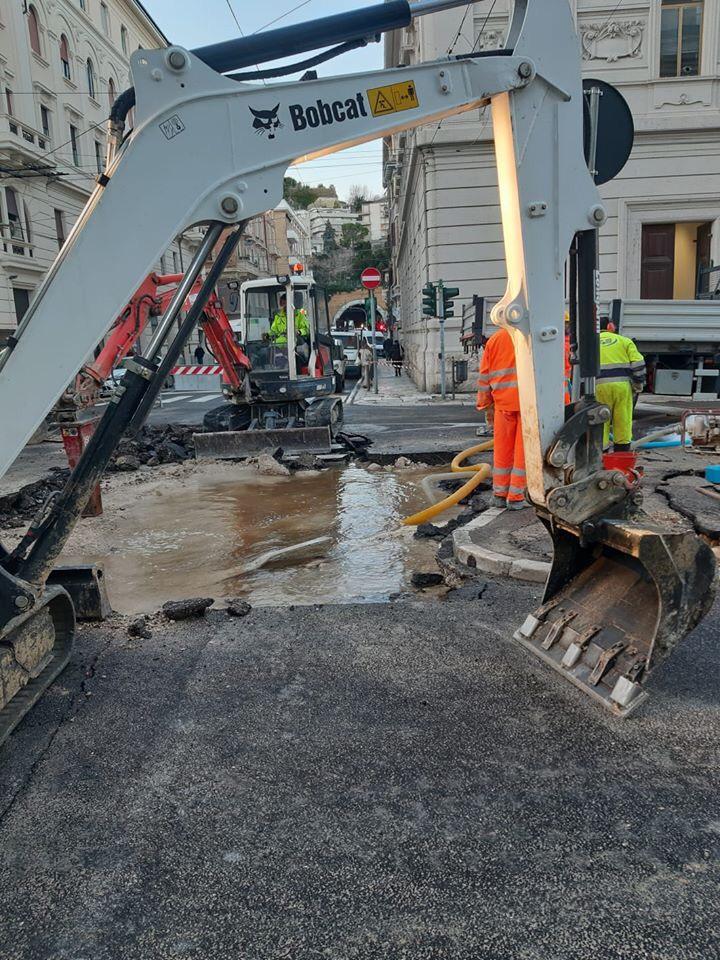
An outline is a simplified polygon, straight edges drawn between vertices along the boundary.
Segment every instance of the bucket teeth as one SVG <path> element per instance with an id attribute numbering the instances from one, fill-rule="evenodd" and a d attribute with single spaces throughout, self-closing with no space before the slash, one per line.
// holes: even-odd
<path id="1" fill-rule="evenodd" d="M 627 521 L 605 521 L 600 525 L 604 535 L 590 548 L 569 530 L 556 528 L 546 522 L 555 544 L 555 556 L 543 605 L 529 615 L 513 639 L 617 716 L 626 716 L 648 697 L 642 685 L 650 671 L 663 662 L 706 613 L 713 599 L 715 562 L 711 549 L 691 531 L 666 532 L 650 525 Z"/>

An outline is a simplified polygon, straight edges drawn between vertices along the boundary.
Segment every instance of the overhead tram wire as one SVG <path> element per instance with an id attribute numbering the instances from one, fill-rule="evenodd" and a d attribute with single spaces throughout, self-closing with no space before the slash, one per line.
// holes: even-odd
<path id="1" fill-rule="evenodd" d="M 277 17 L 273 20 L 267 23 L 253 32 L 254 35 L 279 22 L 294 12 L 307 5 L 312 1 L 310 0 L 302 0 L 302 2 Z"/>
<path id="2" fill-rule="evenodd" d="M 493 0 L 492 4 L 486 16 L 477 38 L 470 51 L 470 55 L 474 54 L 487 26 L 490 17 L 495 7 L 497 0 Z M 462 33 L 464 23 L 472 4 L 468 4 L 457 34 L 454 40 L 448 48 L 447 53 L 450 57 Z M 429 146 L 433 145 L 444 121 L 440 120 L 435 130 Z"/>
<path id="3" fill-rule="evenodd" d="M 232 5 L 231 0 L 226 0 L 227 6 L 234 20 L 238 30 L 241 36 L 245 38 L 245 34 L 242 28 Z M 258 63 L 255 66 L 258 73 L 260 73 L 260 68 Z M 263 77 L 259 77 L 261 78 L 264 86 L 266 85 L 266 81 Z"/>

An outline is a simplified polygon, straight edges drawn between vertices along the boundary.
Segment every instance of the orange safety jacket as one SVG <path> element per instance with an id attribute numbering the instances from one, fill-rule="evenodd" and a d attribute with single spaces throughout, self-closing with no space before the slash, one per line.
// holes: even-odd
<path id="1" fill-rule="evenodd" d="M 494 405 L 498 410 L 513 411 L 520 411 L 515 354 L 511 336 L 507 330 L 501 329 L 489 338 L 484 350 L 480 367 L 479 386 L 476 407 L 480 410 Z"/>

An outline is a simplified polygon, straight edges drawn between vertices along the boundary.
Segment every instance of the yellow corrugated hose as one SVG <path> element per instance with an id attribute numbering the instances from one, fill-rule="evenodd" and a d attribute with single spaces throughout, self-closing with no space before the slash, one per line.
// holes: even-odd
<path id="1" fill-rule="evenodd" d="M 473 473 L 472 477 L 457 491 L 441 501 L 403 520 L 403 525 L 417 526 L 428 521 L 458 503 L 467 496 L 483 481 L 490 477 L 492 472 L 491 466 L 487 464 L 462 464 L 466 459 L 479 453 L 493 449 L 493 439 L 464 450 L 453 459 L 451 466 L 452 471 L 458 473 Z"/>

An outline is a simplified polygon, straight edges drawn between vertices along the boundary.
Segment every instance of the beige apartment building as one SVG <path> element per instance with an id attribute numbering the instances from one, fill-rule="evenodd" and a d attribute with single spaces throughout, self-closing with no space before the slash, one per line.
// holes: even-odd
<path id="1" fill-rule="evenodd" d="M 105 123 L 114 97 L 129 86 L 129 55 L 138 48 L 154 48 L 168 44 L 166 38 L 141 4 L 130 0 L 16 0 L 0 4 L 0 216 L 2 239 L 0 246 L 0 337 L 13 331 L 93 189 L 96 176 L 102 171 L 105 153 Z M 173 243 L 156 268 L 175 273 L 185 266 L 197 245 L 197 231 L 180 242 Z"/>
<path id="2" fill-rule="evenodd" d="M 388 239 L 388 209 L 386 197 L 363 201 L 359 215 L 359 222 L 368 230 L 368 238 L 371 243 L 381 243 Z"/>
<path id="3" fill-rule="evenodd" d="M 603 79 L 619 87 L 631 107 L 637 133 L 631 158 L 618 178 L 600 188 L 609 215 L 600 237 L 600 293 L 603 300 L 621 297 L 674 319 L 678 326 L 693 321 L 699 308 L 695 299 L 703 269 L 720 258 L 720 2 L 709 0 L 572 0 L 581 42 L 585 77 Z M 391 294 L 393 312 L 400 318 L 408 369 L 421 388 L 438 389 L 438 324 L 421 316 L 421 290 L 426 281 L 442 279 L 462 291 L 455 319 L 447 323 L 448 353 L 459 354 L 459 314 L 476 293 L 492 303 L 504 293 L 505 273 L 490 112 L 482 109 L 388 139 L 385 150 L 393 263 Z M 465 17 L 462 8 L 417 20 L 410 28 L 388 35 L 385 48 L 386 66 L 406 65 L 475 49 L 486 51 L 504 45 L 511 0 L 475 3 Z"/>

